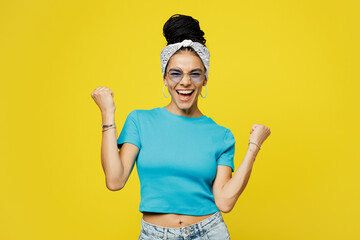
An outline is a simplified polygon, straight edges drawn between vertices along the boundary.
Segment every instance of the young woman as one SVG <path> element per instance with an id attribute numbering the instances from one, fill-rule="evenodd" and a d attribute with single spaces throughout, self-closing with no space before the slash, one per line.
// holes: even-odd
<path id="1" fill-rule="evenodd" d="M 150 109 L 135 109 L 129 113 L 118 138 L 114 120 L 115 105 L 113 99 L 113 92 L 107 87 L 98 87 L 91 95 L 101 110 L 103 119 L 102 164 L 106 177 L 107 187 L 111 190 L 119 190 L 123 188 L 136 162 L 141 186 L 141 200 L 139 209 L 143 214 L 139 239 L 202 239 L 215 240 L 230 239 L 230 234 L 222 216 L 221 212 L 229 213 L 248 182 L 254 161 L 261 145 L 270 134 L 270 128 L 256 123 L 252 127 L 247 153 L 242 163 L 233 176 L 234 169 L 235 140 L 231 131 L 227 128 L 219 125 L 200 111 L 197 103 L 199 95 L 205 98 L 201 93 L 208 81 L 209 61 L 210 54 L 205 45 L 204 32 L 200 29 L 199 22 L 190 16 L 175 14 L 165 23 L 163 30 L 168 43 L 160 53 L 164 85 L 163 92 L 165 98 L 171 96 L 171 101 L 167 106 Z M 170 95 L 164 93 L 165 85 Z"/>

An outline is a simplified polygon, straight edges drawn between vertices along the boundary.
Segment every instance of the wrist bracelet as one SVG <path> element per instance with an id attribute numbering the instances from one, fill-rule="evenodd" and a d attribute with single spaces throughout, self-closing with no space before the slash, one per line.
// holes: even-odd
<path id="1" fill-rule="evenodd" d="M 102 124 L 102 127 L 110 127 L 115 126 L 115 122 L 114 124 L 110 124 L 108 125 Z"/>
<path id="2" fill-rule="evenodd" d="M 102 132 L 104 132 L 112 128 L 117 128 L 114 126 L 112 127 L 110 127 L 102 130 Z"/>
<path id="3" fill-rule="evenodd" d="M 249 141 L 248 145 L 248 147 L 250 143 L 255 144 L 259 149 L 260 150 L 261 150 L 260 146 L 259 146 L 255 143 Z"/>

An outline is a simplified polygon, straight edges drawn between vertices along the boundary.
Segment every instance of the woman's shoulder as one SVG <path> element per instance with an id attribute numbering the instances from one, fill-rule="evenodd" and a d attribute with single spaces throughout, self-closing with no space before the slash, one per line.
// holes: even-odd
<path id="1" fill-rule="evenodd" d="M 133 109 L 129 114 L 130 115 L 136 116 L 137 120 L 141 121 L 158 116 L 160 113 L 160 109 L 159 107 L 155 107 L 155 108 L 148 109 L 140 108 Z"/>
<path id="2" fill-rule="evenodd" d="M 229 130 L 228 128 L 221 124 L 218 124 L 218 122 L 214 120 L 210 117 L 208 117 L 209 121 L 210 124 L 214 127 L 223 131 L 225 131 Z"/>

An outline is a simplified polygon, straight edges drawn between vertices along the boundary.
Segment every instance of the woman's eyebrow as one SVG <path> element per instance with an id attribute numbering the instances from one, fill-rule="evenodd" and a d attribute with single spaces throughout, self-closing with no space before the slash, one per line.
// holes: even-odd
<path id="1" fill-rule="evenodd" d="M 183 71 L 181 69 L 173 68 L 172 68 L 168 71 L 172 70 L 173 71 Z"/>
<path id="2" fill-rule="evenodd" d="M 181 69 L 175 68 L 171 68 L 169 71 L 171 70 L 176 71 L 183 71 Z M 200 71 L 198 70 L 202 71 L 202 69 L 200 68 L 195 68 L 197 69 L 192 69 L 191 72 L 196 71 Z"/>
<path id="3" fill-rule="evenodd" d="M 198 68 L 191 70 L 191 72 L 199 70 L 202 71 L 202 69 Z"/>

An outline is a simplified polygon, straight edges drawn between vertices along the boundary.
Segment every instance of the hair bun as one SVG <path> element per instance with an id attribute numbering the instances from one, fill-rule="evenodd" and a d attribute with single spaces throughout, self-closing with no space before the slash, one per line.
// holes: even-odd
<path id="1" fill-rule="evenodd" d="M 192 40 L 192 41 L 201 43 L 205 46 L 206 40 L 204 37 L 204 32 L 200 28 L 199 21 L 195 19 L 190 16 L 179 14 L 173 14 L 167 21 L 164 25 L 163 30 L 163 34 L 167 41 L 167 45 L 183 41 L 183 40 L 188 39 Z"/>

